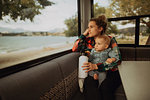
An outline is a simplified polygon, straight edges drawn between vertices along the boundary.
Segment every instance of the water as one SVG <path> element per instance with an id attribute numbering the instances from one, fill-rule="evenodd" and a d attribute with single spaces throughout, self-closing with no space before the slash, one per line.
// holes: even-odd
<path id="1" fill-rule="evenodd" d="M 56 36 L 33 36 L 35 37 L 31 36 L 4 36 L 0 37 L 0 54 L 8 53 L 18 51 L 22 51 L 32 49 L 41 49 L 46 47 L 50 47 L 55 48 L 59 46 L 64 45 L 69 43 L 73 43 L 77 38 L 78 37 L 72 37 Z"/>

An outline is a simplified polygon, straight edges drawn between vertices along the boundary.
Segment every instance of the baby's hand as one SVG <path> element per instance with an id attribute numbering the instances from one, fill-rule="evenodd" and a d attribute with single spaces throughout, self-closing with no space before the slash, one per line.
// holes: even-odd
<path id="1" fill-rule="evenodd" d="M 109 57 L 106 61 L 106 63 L 110 64 L 111 63 L 114 61 L 110 58 Z"/>

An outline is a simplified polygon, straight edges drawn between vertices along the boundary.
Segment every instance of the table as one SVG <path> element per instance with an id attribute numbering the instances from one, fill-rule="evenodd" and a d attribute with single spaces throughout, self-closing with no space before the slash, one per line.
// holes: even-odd
<path id="1" fill-rule="evenodd" d="M 120 64 L 118 68 L 119 68 L 119 72 L 121 77 L 123 86 L 127 97 L 127 100 L 150 100 L 150 61 L 124 61 Z"/>

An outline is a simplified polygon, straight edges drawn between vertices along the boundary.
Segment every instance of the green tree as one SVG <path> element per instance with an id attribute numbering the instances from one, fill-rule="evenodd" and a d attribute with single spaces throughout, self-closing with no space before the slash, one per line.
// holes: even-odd
<path id="1" fill-rule="evenodd" d="M 55 3 L 52 2 L 47 0 L 0 0 L 0 20 L 3 20 L 3 17 L 8 15 L 9 16 L 15 21 L 19 20 L 17 19 L 21 20 L 30 19 L 32 21 L 34 20 L 32 19 L 36 16 L 35 15 L 41 14 L 41 12 L 39 12 L 47 6 L 50 6 Z"/>
<path id="2" fill-rule="evenodd" d="M 101 7 L 97 4 L 99 3 L 95 3 L 94 8 L 94 17 L 98 17 L 100 15 L 105 14 L 106 10 L 104 7 Z"/>
<path id="3" fill-rule="evenodd" d="M 113 23 L 108 23 L 108 26 L 107 33 L 113 33 L 117 34 L 118 33 L 118 29 L 117 26 L 112 24 Z"/>
<path id="4" fill-rule="evenodd" d="M 149 34 L 150 32 L 150 28 L 147 28 L 146 33 Z"/>
<path id="5" fill-rule="evenodd" d="M 105 8 L 98 5 L 98 3 L 95 3 L 94 8 L 94 17 L 98 17 L 100 15 L 105 14 L 107 18 L 108 18 L 112 17 L 111 12 L 112 14 L 112 10 L 109 8 Z M 113 23 L 108 23 L 108 28 L 107 33 L 118 33 L 118 31 L 117 26 L 112 24 Z"/>
<path id="6" fill-rule="evenodd" d="M 150 4 L 149 0 L 112 0 L 110 7 L 113 12 L 114 17 L 130 16 L 145 15 L 150 14 L 150 10 L 149 8 Z M 149 20 L 146 20 L 142 19 L 141 22 L 145 24 L 150 28 L 150 17 Z"/>
<path id="7" fill-rule="evenodd" d="M 67 30 L 64 31 L 65 35 L 69 37 L 70 36 L 77 36 L 78 34 L 78 20 L 77 15 L 73 16 L 72 17 L 65 20 L 65 23 L 67 27 Z"/>
<path id="8" fill-rule="evenodd" d="M 64 31 L 65 35 L 68 36 L 77 36 L 78 34 L 78 22 L 77 15 L 73 16 L 72 17 L 65 20 L 65 23 L 67 27 L 67 30 Z M 94 6 L 94 17 L 98 17 L 100 15 L 105 14 L 107 18 L 108 17 L 112 17 L 110 13 L 111 12 L 112 12 L 110 8 L 106 9 L 107 8 L 101 7 L 99 6 L 97 2 Z M 117 27 L 115 27 L 117 26 L 110 23 L 108 23 L 108 27 L 109 27 L 107 32 L 110 33 L 117 33 L 118 31 Z M 109 13 L 106 13 L 107 12 Z"/>

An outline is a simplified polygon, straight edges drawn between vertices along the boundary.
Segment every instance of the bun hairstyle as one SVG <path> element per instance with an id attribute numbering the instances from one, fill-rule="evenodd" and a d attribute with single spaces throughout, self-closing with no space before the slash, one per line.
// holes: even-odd
<path id="1" fill-rule="evenodd" d="M 98 28 L 102 27 L 103 29 L 101 33 L 101 35 L 105 34 L 107 27 L 107 17 L 106 19 L 105 15 L 102 15 L 97 18 L 93 18 L 89 20 L 91 21 L 95 21 L 97 26 L 98 26 Z"/>

